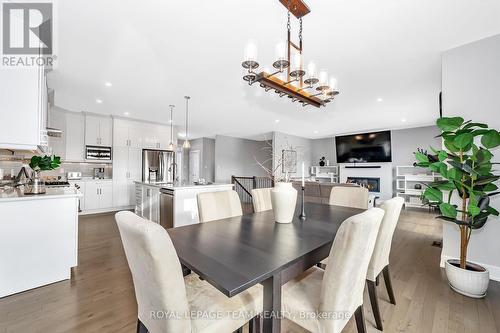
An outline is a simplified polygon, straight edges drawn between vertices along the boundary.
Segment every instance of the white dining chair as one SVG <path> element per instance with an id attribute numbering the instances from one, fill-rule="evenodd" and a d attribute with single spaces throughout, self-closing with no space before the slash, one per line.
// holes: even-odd
<path id="1" fill-rule="evenodd" d="M 378 208 L 373 208 L 362 213 L 353 216 L 344 221 L 339 228 L 332 245 L 327 266 L 325 270 L 314 267 L 307 271 L 299 277 L 290 281 L 283 286 L 283 296 L 282 307 L 284 316 L 295 323 L 313 333 L 320 332 L 338 333 L 342 331 L 354 312 L 358 333 L 365 333 L 366 329 L 363 311 L 363 294 L 368 266 L 372 255 L 380 224 L 385 212 Z"/>
<path id="2" fill-rule="evenodd" d="M 331 191 L 329 201 L 329 205 L 334 205 L 364 209 L 368 209 L 368 198 L 369 192 L 367 188 L 359 186 L 334 186 Z"/>
<path id="3" fill-rule="evenodd" d="M 199 219 L 200 222 L 205 222 L 243 215 L 241 203 L 237 192 L 233 190 L 228 191 L 206 192 L 197 194 L 197 200 Z"/>
<path id="4" fill-rule="evenodd" d="M 252 189 L 251 192 L 254 211 L 254 212 L 258 212 L 270 210 L 272 209 L 271 194 L 271 192 L 272 188 L 261 188 L 259 189 Z"/>
<path id="5" fill-rule="evenodd" d="M 115 215 L 126 256 L 132 275 L 138 308 L 138 329 L 144 325 L 149 333 L 168 333 L 172 332 L 187 333 L 194 332 L 205 333 L 232 332 L 238 329 L 256 315 L 262 312 L 263 296 L 262 286 L 257 285 L 231 298 L 227 297 L 205 281 L 200 280 L 194 273 L 183 278 L 181 265 L 172 242 L 166 230 L 158 224 L 146 220 L 128 211 L 122 211 Z"/>
<path id="6" fill-rule="evenodd" d="M 380 228 L 372 257 L 367 272 L 367 284 L 372 308 L 378 330 L 383 330 L 383 326 L 379 307 L 376 287 L 378 284 L 379 275 L 383 272 L 384 280 L 389 297 L 391 303 L 395 305 L 396 303 L 389 270 L 389 258 L 392 240 L 404 201 L 402 197 L 396 197 L 389 200 L 384 201 L 380 206 L 385 212 Z"/>
<path id="7" fill-rule="evenodd" d="M 369 192 L 366 188 L 359 186 L 334 186 L 330 193 L 329 204 L 347 207 L 364 209 L 368 209 L 368 198 Z M 328 257 L 316 265 L 323 269 L 327 263 Z"/>

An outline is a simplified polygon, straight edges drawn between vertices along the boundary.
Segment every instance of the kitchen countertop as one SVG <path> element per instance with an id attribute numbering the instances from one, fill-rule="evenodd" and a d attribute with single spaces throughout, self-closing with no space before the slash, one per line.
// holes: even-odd
<path id="1" fill-rule="evenodd" d="M 47 187 L 46 190 L 46 194 L 36 195 L 24 195 L 24 191 L 18 188 L 16 189 L 4 190 L 6 189 L 0 189 L 0 203 L 5 202 L 15 201 L 36 200 L 56 199 L 61 198 L 73 198 L 81 197 L 82 193 L 76 189 L 72 187 L 61 187 L 55 188 Z"/>
<path id="2" fill-rule="evenodd" d="M 135 183 L 148 186 L 152 186 L 160 188 L 168 189 L 173 190 L 196 189 L 205 188 L 210 188 L 224 186 L 233 186 L 232 184 L 228 183 L 213 183 L 205 185 L 196 185 L 191 183 L 189 184 L 177 184 L 158 182 L 151 182 L 135 181 Z"/>

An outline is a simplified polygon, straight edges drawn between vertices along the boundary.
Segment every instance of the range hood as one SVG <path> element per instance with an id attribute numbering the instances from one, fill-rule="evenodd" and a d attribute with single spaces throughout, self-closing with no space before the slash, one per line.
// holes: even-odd
<path id="1" fill-rule="evenodd" d="M 54 96 L 55 94 L 54 89 L 49 89 L 47 86 L 47 101 L 46 122 L 46 128 L 47 136 L 52 137 L 61 137 L 63 133 L 63 131 L 59 129 L 55 128 L 49 126 L 50 122 L 50 108 L 54 106 Z M 45 84 L 47 84 L 46 81 Z"/>

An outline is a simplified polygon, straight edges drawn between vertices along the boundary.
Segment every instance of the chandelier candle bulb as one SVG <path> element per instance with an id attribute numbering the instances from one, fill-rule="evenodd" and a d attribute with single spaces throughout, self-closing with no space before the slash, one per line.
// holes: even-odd
<path id="1" fill-rule="evenodd" d="M 258 52 L 257 49 L 257 45 L 252 41 L 248 41 L 245 48 L 244 55 L 244 60 L 247 61 L 257 61 L 257 56 Z"/>
<path id="2" fill-rule="evenodd" d="M 278 42 L 275 48 L 276 58 L 276 60 L 285 60 L 286 58 L 286 45 L 283 41 L 279 41 L 281 42 Z"/>
<path id="3" fill-rule="evenodd" d="M 330 90 L 333 91 L 338 91 L 338 83 L 336 78 L 331 78 L 330 81 Z"/>
<path id="4" fill-rule="evenodd" d="M 315 63 L 311 61 L 311 62 L 308 63 L 307 70 L 307 74 L 309 78 L 315 78 L 316 74 L 316 67 Z"/>

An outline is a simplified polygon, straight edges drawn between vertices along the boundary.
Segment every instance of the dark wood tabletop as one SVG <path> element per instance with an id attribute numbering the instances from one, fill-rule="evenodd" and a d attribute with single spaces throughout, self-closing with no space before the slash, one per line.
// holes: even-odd
<path id="1" fill-rule="evenodd" d="M 232 297 L 258 283 L 262 283 L 266 290 L 265 281 L 279 280 L 274 282 L 274 290 L 289 280 L 328 256 L 332 242 L 341 223 L 350 216 L 363 212 L 365 210 L 345 207 L 306 203 L 307 220 L 303 221 L 296 217 L 291 224 L 275 224 L 272 210 L 258 213 L 170 229 L 168 231 L 182 264 L 198 274 L 228 297 Z M 275 307 L 279 306 L 276 300 L 271 299 Z M 273 290 L 272 285 L 268 289 Z"/>

